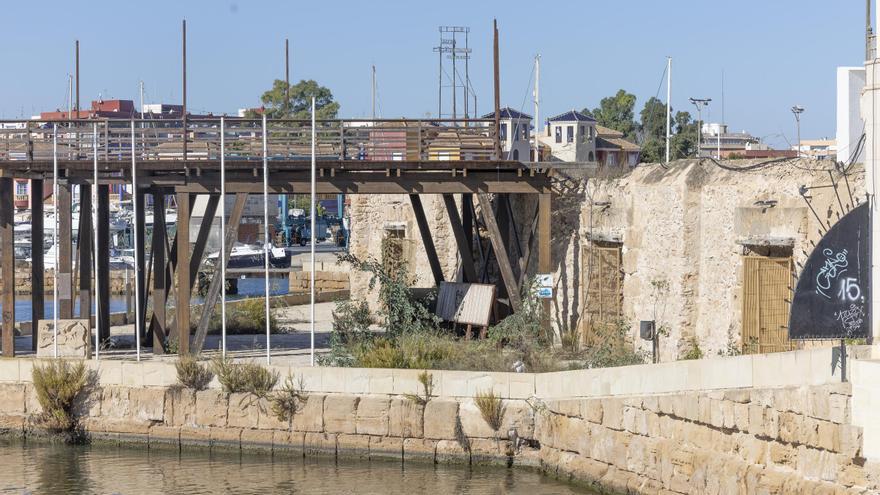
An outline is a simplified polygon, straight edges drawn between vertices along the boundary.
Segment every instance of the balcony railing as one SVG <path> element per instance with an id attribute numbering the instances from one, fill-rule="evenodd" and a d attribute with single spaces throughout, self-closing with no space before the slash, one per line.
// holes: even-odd
<path id="1" fill-rule="evenodd" d="M 111 119 L 51 121 L 0 121 L 0 161 L 49 161 L 53 160 L 53 135 L 57 133 L 57 156 L 59 160 L 93 160 L 96 152 L 100 161 L 130 161 L 133 152 L 138 161 L 179 160 L 193 161 L 218 160 L 222 151 L 228 161 L 260 161 L 264 158 L 263 137 L 265 132 L 267 144 L 265 156 L 271 160 L 309 160 L 311 156 L 312 127 L 310 121 L 294 120 L 268 120 L 264 130 L 262 120 L 235 118 L 224 118 L 225 136 L 225 149 L 221 151 L 221 118 L 194 118 L 190 119 L 132 120 Z M 359 160 L 403 161 L 448 160 L 490 160 L 495 158 L 495 128 L 491 120 L 325 120 L 316 122 L 315 129 L 317 159 L 338 161 Z"/>

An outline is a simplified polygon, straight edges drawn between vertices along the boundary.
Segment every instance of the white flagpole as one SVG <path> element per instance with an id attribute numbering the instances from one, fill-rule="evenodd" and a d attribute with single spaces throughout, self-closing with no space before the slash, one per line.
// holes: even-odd
<path id="1" fill-rule="evenodd" d="M 268 158 L 267 135 L 267 121 L 265 111 L 262 116 L 263 174 L 264 224 L 264 270 L 265 292 L 265 309 L 266 349 L 267 365 L 270 364 L 270 298 L 269 267 L 270 245 L 269 225 L 268 216 Z"/>
<path id="2" fill-rule="evenodd" d="M 93 123 L 93 177 L 92 200 L 93 233 L 94 243 L 94 269 L 95 291 L 95 300 L 96 308 L 100 308 L 100 278 L 98 268 L 98 256 L 103 255 L 99 253 L 98 230 L 98 216 L 97 212 L 98 192 L 98 138 L 97 140 L 98 127 L 98 123 Z M 100 332 L 100 311 L 96 311 L 95 316 L 95 361 L 99 360 Z M 80 212 L 81 215 L 85 212 Z M 107 255 L 107 252 L 102 254 Z"/>
<path id="3" fill-rule="evenodd" d="M 310 191 L 311 195 L 310 202 L 310 232 L 311 236 L 310 243 L 310 263 L 311 267 L 310 280 L 310 346 L 311 366 L 315 366 L 315 266 L 316 218 L 316 128 L 315 105 L 315 98 L 313 97 L 311 103 L 312 136 L 311 145 L 311 168 Z"/>
<path id="4" fill-rule="evenodd" d="M 138 210 L 138 204 L 136 158 L 135 148 L 136 144 L 135 131 L 135 123 L 133 119 L 131 121 L 131 159 L 132 193 L 133 217 L 135 225 L 134 234 L 135 284 L 135 327 L 136 359 L 140 362 L 140 336 L 142 325 L 140 300 L 138 288 L 140 287 L 140 273 L 138 269 L 141 266 L 139 261 L 142 254 L 140 250 L 141 245 L 137 226 Z"/>
<path id="5" fill-rule="evenodd" d="M 221 251 L 217 261 L 220 263 L 221 288 L 221 354 L 225 359 L 226 353 L 226 290 L 225 286 L 226 280 L 226 237 L 225 184 L 225 119 L 221 116 L 220 123 L 220 196 L 221 235 L 220 233 Z"/>
<path id="6" fill-rule="evenodd" d="M 59 193 L 57 180 L 58 174 L 57 143 L 57 123 L 53 127 L 53 247 L 54 251 L 53 290 L 53 357 L 58 358 L 57 345 L 59 310 L 58 276 L 59 258 L 59 248 L 57 242 L 58 220 L 58 207 L 57 198 Z M 32 333 L 37 331 L 36 326 L 37 322 L 32 322 Z M 32 232 L 32 235 L 37 235 L 44 236 L 43 232 Z M 31 194 L 42 194 L 42 191 L 36 192 L 31 189 Z"/>

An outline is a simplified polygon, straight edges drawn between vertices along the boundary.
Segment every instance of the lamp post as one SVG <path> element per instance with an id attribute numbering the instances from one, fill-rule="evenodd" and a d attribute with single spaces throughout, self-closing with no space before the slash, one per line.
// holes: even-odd
<path id="1" fill-rule="evenodd" d="M 791 110 L 794 115 L 796 120 L 797 132 L 797 156 L 800 157 L 801 155 L 801 148 L 800 125 L 800 114 L 804 112 L 804 107 L 796 105 L 791 108 Z"/>
<path id="2" fill-rule="evenodd" d="M 695 98 L 691 97 L 689 100 L 696 108 L 698 115 L 697 127 L 696 131 L 697 137 L 697 144 L 696 155 L 699 159 L 701 152 L 702 131 L 701 128 L 702 122 L 701 113 L 703 108 L 708 106 L 709 102 L 711 102 L 711 98 Z"/>

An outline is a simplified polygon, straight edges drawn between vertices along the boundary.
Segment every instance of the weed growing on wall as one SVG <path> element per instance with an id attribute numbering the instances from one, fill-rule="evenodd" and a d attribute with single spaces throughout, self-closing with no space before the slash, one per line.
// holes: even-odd
<path id="1" fill-rule="evenodd" d="M 433 375 L 432 375 L 426 371 L 422 371 L 418 376 L 418 380 L 423 388 L 423 392 L 421 395 L 415 394 L 405 394 L 406 398 L 415 403 L 424 406 L 429 402 L 433 394 Z"/>
<path id="2" fill-rule="evenodd" d="M 212 362 L 212 370 L 217 377 L 224 391 L 228 393 L 248 393 L 257 399 L 266 398 L 278 382 L 279 378 L 278 374 L 258 364 L 249 362 L 235 363 L 229 358 L 217 357 Z"/>
<path id="3" fill-rule="evenodd" d="M 491 389 L 484 391 L 478 391 L 474 399 L 483 419 L 492 430 L 497 433 L 501 426 L 505 409 L 501 398 Z"/>
<path id="4" fill-rule="evenodd" d="M 273 413 L 279 421 L 286 422 L 290 425 L 295 415 L 302 407 L 308 399 L 308 395 L 304 392 L 304 380 L 302 376 L 297 378 L 292 375 L 288 375 L 280 389 L 274 393 L 269 397 L 271 408 Z"/>
<path id="5" fill-rule="evenodd" d="M 179 384 L 184 387 L 198 391 L 205 390 L 213 378 L 214 375 L 208 367 L 199 363 L 195 357 L 187 355 L 179 357 L 175 364 Z"/>
<path id="6" fill-rule="evenodd" d="M 43 411 L 36 421 L 48 431 L 62 436 L 65 441 L 74 443 L 85 440 L 85 435 L 79 421 L 81 414 L 86 408 L 87 397 L 96 384 L 96 374 L 87 370 L 83 362 L 72 364 L 64 360 L 55 360 L 45 365 L 33 365 L 32 377 L 38 401 Z"/>

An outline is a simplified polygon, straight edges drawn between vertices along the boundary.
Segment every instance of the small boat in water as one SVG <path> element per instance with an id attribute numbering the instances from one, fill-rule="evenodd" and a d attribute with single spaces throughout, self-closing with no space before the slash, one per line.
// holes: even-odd
<path id="1" fill-rule="evenodd" d="M 245 268 L 257 268 L 264 267 L 264 249 L 262 245 L 254 244 L 235 243 L 232 248 L 227 267 L 230 269 Z M 284 248 L 278 248 L 272 247 L 269 251 L 269 266 L 275 268 L 286 268 L 290 267 L 291 257 Z M 221 252 L 218 251 L 208 254 L 207 259 L 211 265 L 216 266 Z"/>

